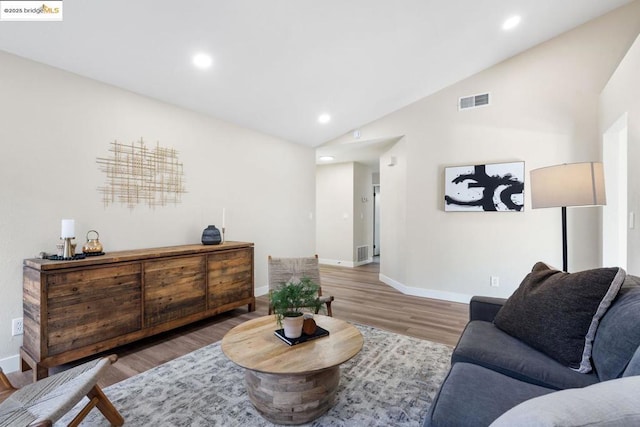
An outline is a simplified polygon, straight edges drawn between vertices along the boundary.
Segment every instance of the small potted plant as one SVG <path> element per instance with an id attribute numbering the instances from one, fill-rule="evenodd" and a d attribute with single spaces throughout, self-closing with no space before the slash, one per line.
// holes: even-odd
<path id="1" fill-rule="evenodd" d="M 287 338 L 297 338 L 301 336 L 303 323 L 303 308 L 316 313 L 322 306 L 318 298 L 319 286 L 308 278 L 302 278 L 300 281 L 283 283 L 276 289 L 270 293 L 270 303 L 273 309 L 279 327 L 284 328 L 284 333 Z"/>

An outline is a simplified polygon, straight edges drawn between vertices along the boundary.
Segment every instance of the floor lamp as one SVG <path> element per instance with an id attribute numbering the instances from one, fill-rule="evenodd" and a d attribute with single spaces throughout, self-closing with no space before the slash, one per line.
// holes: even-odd
<path id="1" fill-rule="evenodd" d="M 536 169 L 530 172 L 531 182 L 531 197 L 533 209 L 539 208 L 562 207 L 562 234 L 563 256 L 563 270 L 568 272 L 566 211 L 566 207 L 604 205 L 606 201 L 604 181 L 603 164 L 599 162 L 587 162 L 583 163 L 564 164 Z"/>

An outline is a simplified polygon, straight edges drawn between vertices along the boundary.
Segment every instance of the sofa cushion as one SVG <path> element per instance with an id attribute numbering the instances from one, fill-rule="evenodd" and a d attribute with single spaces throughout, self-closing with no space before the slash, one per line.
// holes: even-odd
<path id="1" fill-rule="evenodd" d="M 578 373 L 539 351 L 495 327 L 493 323 L 482 321 L 473 321 L 468 323 L 452 355 L 452 363 L 464 362 L 473 363 L 529 383 L 538 385 L 558 390 L 568 388 L 588 386 L 599 381 L 595 373 L 587 374 Z"/>
<path id="2" fill-rule="evenodd" d="M 561 363 L 583 373 L 591 372 L 592 368 L 590 361 L 592 345 L 600 319 L 605 313 L 621 286 L 626 274 L 622 268 L 602 268 L 569 274 L 551 268 L 542 262 L 535 264 L 532 270 L 498 313 L 494 321 L 497 327 L 557 360 Z"/>
<path id="3" fill-rule="evenodd" d="M 560 391 L 535 398 L 524 402 L 509 410 L 492 423 L 490 427 L 506 427 L 561 426 L 565 427 L 576 426 L 636 426 L 640 424 L 640 376 L 635 376 L 606 381 L 585 388 Z"/>
<path id="4" fill-rule="evenodd" d="M 635 352 L 632 358 L 623 373 L 623 377 L 632 376 L 640 376 L 640 347 L 638 347 Z"/>
<path id="5" fill-rule="evenodd" d="M 464 363 L 457 363 L 451 369 L 433 402 L 424 424 L 425 427 L 466 426 L 487 426 L 507 410 L 524 401 L 552 392 L 553 390 L 523 382 L 476 365 Z"/>
<path id="6" fill-rule="evenodd" d="M 602 381 L 619 377 L 622 373 L 636 350 L 640 345 L 640 279 L 634 276 L 629 275 L 614 302 L 606 314 L 601 320 L 593 345 L 592 357 L 593 363 L 599 377 Z"/>

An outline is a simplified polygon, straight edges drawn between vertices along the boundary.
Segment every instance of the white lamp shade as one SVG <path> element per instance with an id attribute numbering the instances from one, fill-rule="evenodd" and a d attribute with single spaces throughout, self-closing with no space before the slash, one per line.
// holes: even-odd
<path id="1" fill-rule="evenodd" d="M 530 184 L 531 192 L 532 208 L 564 207 L 575 206 L 606 205 L 606 201 L 604 179 L 603 164 L 599 162 L 586 162 L 582 163 L 565 164 L 535 169 L 530 172 L 531 180 Z"/>

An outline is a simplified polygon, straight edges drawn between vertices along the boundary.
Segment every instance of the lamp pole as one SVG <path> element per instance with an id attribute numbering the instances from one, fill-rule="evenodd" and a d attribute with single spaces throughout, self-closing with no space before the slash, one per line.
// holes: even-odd
<path id="1" fill-rule="evenodd" d="M 567 240 L 567 210 L 566 206 L 562 206 L 561 210 L 562 220 L 562 236 L 563 258 L 563 271 L 568 272 L 568 262 L 567 247 L 568 249 Z"/>

